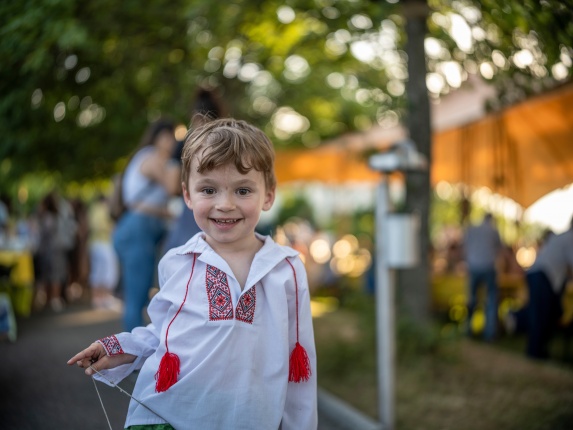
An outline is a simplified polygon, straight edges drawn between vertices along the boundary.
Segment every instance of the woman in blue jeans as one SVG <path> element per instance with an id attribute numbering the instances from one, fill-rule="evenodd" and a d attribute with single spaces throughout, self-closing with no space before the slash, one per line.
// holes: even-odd
<path id="1" fill-rule="evenodd" d="M 165 233 L 169 212 L 167 207 L 170 196 L 180 193 L 180 166 L 170 158 L 176 145 L 173 122 L 165 120 L 159 120 L 150 125 L 144 135 L 138 148 L 131 158 L 121 178 L 122 198 L 127 210 L 117 222 L 113 235 L 113 243 L 119 258 L 121 269 L 121 282 L 124 297 L 124 330 L 129 331 L 135 327 L 143 325 L 143 310 L 149 298 L 149 292 L 154 283 L 157 257 L 160 243 Z"/>

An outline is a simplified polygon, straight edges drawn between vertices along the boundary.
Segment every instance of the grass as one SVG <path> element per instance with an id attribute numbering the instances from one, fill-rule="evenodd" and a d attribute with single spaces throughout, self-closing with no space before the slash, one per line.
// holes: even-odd
<path id="1" fill-rule="evenodd" d="M 438 325 L 420 331 L 404 321 L 398 321 L 396 379 L 396 424 L 398 429 L 416 430 L 477 429 L 563 430 L 572 428 L 573 418 L 573 365 L 569 362 L 554 360 L 543 362 L 529 360 L 522 354 L 524 338 L 503 338 L 492 345 L 464 337 L 451 325 Z M 375 340 L 375 311 L 373 298 L 362 294 L 352 293 L 344 296 L 338 309 L 314 320 L 318 360 L 318 377 L 320 386 L 373 418 L 377 420 L 377 396 Z"/>

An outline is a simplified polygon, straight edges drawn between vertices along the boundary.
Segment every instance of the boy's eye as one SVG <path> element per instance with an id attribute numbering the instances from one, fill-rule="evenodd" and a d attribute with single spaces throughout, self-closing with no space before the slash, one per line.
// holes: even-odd
<path id="1" fill-rule="evenodd" d="M 251 191 L 247 188 L 239 188 L 237 191 L 238 194 L 242 196 L 245 196 L 249 194 L 250 192 Z"/>
<path id="2" fill-rule="evenodd" d="M 203 188 L 202 191 L 202 193 L 207 195 L 211 195 L 215 193 L 215 189 L 213 188 Z"/>

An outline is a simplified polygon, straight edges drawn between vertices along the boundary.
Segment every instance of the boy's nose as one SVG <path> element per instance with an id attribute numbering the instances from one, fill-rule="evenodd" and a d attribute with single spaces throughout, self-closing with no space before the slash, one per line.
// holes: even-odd
<path id="1" fill-rule="evenodd" d="M 235 207 L 234 200 L 233 202 L 233 197 L 227 193 L 220 193 L 218 198 L 217 200 L 216 209 L 223 211 L 229 211 L 234 209 Z"/>

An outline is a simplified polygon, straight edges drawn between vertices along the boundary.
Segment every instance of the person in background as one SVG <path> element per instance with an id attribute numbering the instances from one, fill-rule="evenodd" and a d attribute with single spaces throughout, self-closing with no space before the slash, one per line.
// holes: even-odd
<path id="1" fill-rule="evenodd" d="M 65 306 L 62 298 L 63 282 L 67 278 L 68 270 L 67 249 L 61 245 L 59 235 L 62 235 L 59 219 L 62 215 L 59 211 L 58 197 L 51 191 L 40 201 L 37 220 L 39 239 L 37 251 L 37 287 L 34 304 L 35 310 L 42 310 L 47 303 L 54 312 L 61 312 Z"/>
<path id="2" fill-rule="evenodd" d="M 195 101 L 192 109 L 190 129 L 196 128 L 205 122 L 225 116 L 225 110 L 215 90 L 211 90 L 204 88 L 200 88 L 195 97 Z M 182 245 L 191 237 L 200 230 L 196 223 L 191 210 L 185 205 L 182 197 L 179 197 L 182 210 L 175 220 L 170 228 L 163 246 L 163 255 L 170 249 Z M 179 141 L 173 157 L 180 162 L 184 141 Z"/>
<path id="3" fill-rule="evenodd" d="M 155 277 L 154 273 L 159 246 L 164 236 L 169 216 L 168 203 L 169 198 L 180 191 L 180 166 L 171 159 L 176 145 L 173 122 L 164 119 L 160 119 L 151 124 L 147 129 L 136 151 L 130 159 L 122 176 L 122 197 L 127 210 L 117 222 L 112 238 L 120 262 L 121 282 L 124 304 L 123 324 L 127 331 L 143 324 L 143 310 L 149 299 L 149 292 L 153 285 Z"/>
<path id="4" fill-rule="evenodd" d="M 277 244 L 271 237 L 254 232 L 261 213 L 271 208 L 275 197 L 276 183 L 273 145 L 262 131 L 240 120 L 218 119 L 199 127 L 187 137 L 183 153 L 183 195 L 202 230 L 181 246 L 170 250 L 161 260 L 158 267 L 160 288 L 148 307 L 151 323 L 127 333 L 120 333 L 95 342 L 68 360 L 67 364 L 86 369 L 84 373 L 102 381 L 119 382 L 136 369 L 140 369 L 133 395 L 124 427 L 154 429 L 248 429 L 317 430 L 317 392 L 316 359 L 309 291 L 305 267 L 295 249 Z M 139 402 L 149 406 L 153 412 L 141 406 Z"/>
<path id="5" fill-rule="evenodd" d="M 493 216 L 487 212 L 480 225 L 471 225 L 465 230 L 463 247 L 469 277 L 468 292 L 469 299 L 468 306 L 468 323 L 471 328 L 471 320 L 477 304 L 477 294 L 480 286 L 485 283 L 487 290 L 487 296 L 485 309 L 486 323 L 483 336 L 486 341 L 493 341 L 497 333 L 497 312 L 498 290 L 496 266 L 496 262 L 502 251 L 503 247 L 498 231 L 494 225 Z"/>
<path id="6" fill-rule="evenodd" d="M 548 345 L 554 331 L 558 324 L 562 314 L 562 299 L 566 284 L 573 271 L 573 216 L 570 222 L 569 230 L 557 235 L 550 235 L 544 242 L 538 253 L 536 260 L 526 273 L 526 278 L 529 295 L 529 300 L 527 308 L 528 316 L 528 325 L 527 329 L 528 337 L 526 352 L 527 356 L 537 359 L 545 359 L 549 357 Z"/>
<path id="7" fill-rule="evenodd" d="M 526 298 L 519 308 L 510 310 L 504 317 L 504 326 L 506 334 L 510 335 L 519 334 L 527 334 L 529 327 L 529 293 L 527 290 L 526 271 L 523 271 L 523 275 L 526 294 Z M 536 247 L 536 255 L 540 254 L 543 247 L 552 236 L 556 235 L 550 228 L 546 228 L 537 240 Z"/>
<path id="8" fill-rule="evenodd" d="M 89 263 L 89 232 L 88 209 L 86 204 L 79 198 L 75 198 L 70 201 L 76 226 L 76 231 L 74 244 L 69 254 L 70 262 L 69 278 L 67 288 L 66 295 L 67 301 L 72 302 L 78 300 L 85 294 L 87 296 L 88 291 Z"/>
<path id="9" fill-rule="evenodd" d="M 111 236 L 114 225 L 109 213 L 109 209 L 105 195 L 99 194 L 88 208 L 89 242 L 89 283 L 91 291 L 91 302 L 93 307 L 113 310 L 119 312 L 122 308 L 121 301 L 114 296 L 113 292 L 117 286 L 119 278 L 119 265 L 116 253 L 111 242 Z"/>

